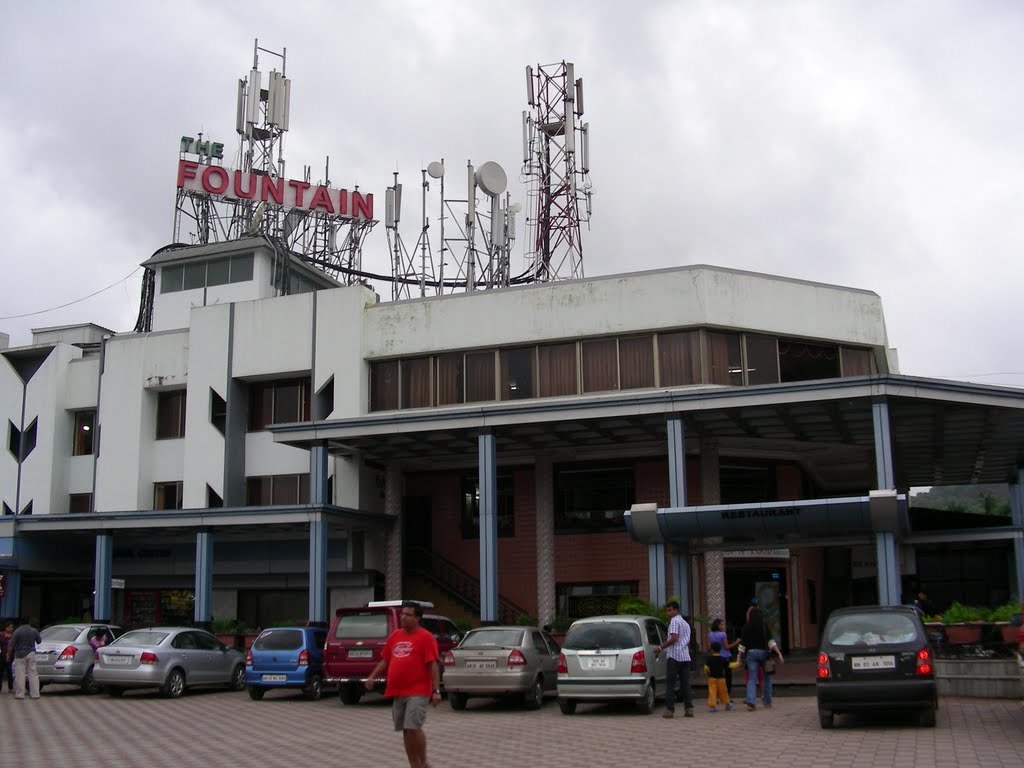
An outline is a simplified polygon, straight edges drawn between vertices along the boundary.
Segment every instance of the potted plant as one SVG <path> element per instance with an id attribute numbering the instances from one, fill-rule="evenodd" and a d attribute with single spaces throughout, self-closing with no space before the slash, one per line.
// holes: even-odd
<path id="1" fill-rule="evenodd" d="M 1019 615 L 1021 609 L 1020 604 L 1014 601 L 1010 601 L 1002 605 L 998 606 L 990 611 L 989 620 L 995 624 L 1003 642 L 1010 644 L 1017 644 L 1019 628 L 1013 624 L 1014 617 Z"/>
<path id="2" fill-rule="evenodd" d="M 952 644 L 962 644 L 977 643 L 981 641 L 982 631 L 982 624 L 987 618 L 985 609 L 977 607 L 964 605 L 955 600 L 942 615 L 947 641 Z"/>

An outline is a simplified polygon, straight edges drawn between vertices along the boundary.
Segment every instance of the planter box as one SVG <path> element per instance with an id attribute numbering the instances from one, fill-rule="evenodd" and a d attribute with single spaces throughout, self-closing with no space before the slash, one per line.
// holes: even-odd
<path id="1" fill-rule="evenodd" d="M 948 642 L 952 644 L 964 644 L 977 643 L 981 642 L 982 636 L 982 625 L 978 624 L 951 624 L 944 627 L 945 634 Z"/>
<path id="2" fill-rule="evenodd" d="M 987 698 L 1021 699 L 1024 694 L 1021 671 L 1018 661 L 1014 658 L 1008 659 L 973 659 L 967 660 L 935 659 L 935 675 L 939 695 Z"/>

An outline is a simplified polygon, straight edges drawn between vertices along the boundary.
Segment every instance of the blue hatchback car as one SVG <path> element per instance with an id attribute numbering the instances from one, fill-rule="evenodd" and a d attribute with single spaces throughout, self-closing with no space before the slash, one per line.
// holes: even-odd
<path id="1" fill-rule="evenodd" d="M 246 684 L 250 698 L 260 700 L 268 690 L 290 688 L 300 689 L 307 700 L 318 700 L 321 695 L 323 676 L 323 650 L 326 639 L 327 629 L 318 627 L 274 627 L 263 630 L 253 643 L 246 655 Z"/>

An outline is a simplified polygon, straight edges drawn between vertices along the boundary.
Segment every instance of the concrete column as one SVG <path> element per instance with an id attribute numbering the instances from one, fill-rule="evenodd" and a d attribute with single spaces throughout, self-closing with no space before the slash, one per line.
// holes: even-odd
<path id="1" fill-rule="evenodd" d="M 650 601 L 656 608 L 664 605 L 667 600 L 667 586 L 665 560 L 665 543 L 651 543 L 647 545 L 648 551 L 648 565 Z"/>
<path id="2" fill-rule="evenodd" d="M 536 528 L 537 617 L 541 626 L 551 623 L 557 613 L 556 596 L 554 514 L 553 463 L 549 456 L 538 456 L 534 468 Z"/>
<path id="3" fill-rule="evenodd" d="M 212 622 L 212 595 L 213 537 L 210 531 L 203 530 L 196 533 L 196 540 L 194 622 L 196 626 L 210 629 Z"/>
<path id="4" fill-rule="evenodd" d="M 398 466 L 389 464 L 385 471 L 385 513 L 392 521 L 386 536 L 385 598 L 389 600 L 402 599 L 402 531 L 403 527 L 402 492 L 402 473 Z"/>
<path id="5" fill-rule="evenodd" d="M 880 398 L 872 403 L 872 411 L 875 449 L 876 469 L 876 489 L 881 490 L 895 489 L 889 410 L 887 400 Z"/>
<path id="6" fill-rule="evenodd" d="M 309 500 L 312 505 L 322 506 L 331 502 L 328 496 L 328 451 L 326 441 L 320 441 L 310 446 L 310 474 L 309 479 L 310 485 Z"/>
<path id="7" fill-rule="evenodd" d="M 1018 600 L 1024 600 L 1024 469 L 1017 469 L 1016 482 L 1010 485 L 1010 494 L 1012 525 L 1017 529 L 1014 539 L 1015 570 L 1016 580 L 1015 584 L 1016 590 L 1016 596 Z"/>
<path id="8" fill-rule="evenodd" d="M 322 512 L 317 512 L 309 522 L 309 574 L 308 619 L 311 624 L 318 626 L 326 626 L 327 618 L 327 557 L 328 527 Z"/>
<path id="9" fill-rule="evenodd" d="M 675 416 L 666 420 L 667 436 L 667 451 L 668 459 L 670 507 L 678 508 L 687 506 L 686 460 L 685 441 L 685 424 L 682 416 Z M 675 594 L 679 599 L 682 611 L 686 616 L 691 614 L 691 594 L 689 575 L 689 547 L 687 542 L 671 542 L 671 557 L 672 582 Z"/>
<path id="10" fill-rule="evenodd" d="M 97 622 L 111 623 L 112 619 L 111 600 L 112 556 L 112 546 L 113 538 L 111 534 L 97 534 L 96 539 L 95 552 L 93 620 Z"/>
<path id="11" fill-rule="evenodd" d="M 875 533 L 876 541 L 876 551 L 878 574 L 878 592 L 880 605 L 899 605 L 901 596 L 900 571 L 895 532 L 881 531 Z"/>
<path id="12" fill-rule="evenodd" d="M 708 616 L 712 618 L 725 617 L 725 598 L 724 565 L 722 553 L 717 551 L 708 551 L 703 554 L 706 610 Z M 714 439 L 701 438 L 700 445 L 702 504 L 721 504 L 720 462 L 718 441 Z"/>
<path id="13" fill-rule="evenodd" d="M 0 617 L 8 617 L 13 618 L 21 616 L 20 609 L 20 600 L 21 572 L 12 570 L 0 571 L 4 578 L 4 593 L 0 600 Z"/>
<path id="14" fill-rule="evenodd" d="M 480 619 L 484 624 L 497 622 L 498 606 L 497 534 L 497 498 L 496 439 L 492 430 L 482 430 L 478 438 L 479 504 L 480 611 Z"/>

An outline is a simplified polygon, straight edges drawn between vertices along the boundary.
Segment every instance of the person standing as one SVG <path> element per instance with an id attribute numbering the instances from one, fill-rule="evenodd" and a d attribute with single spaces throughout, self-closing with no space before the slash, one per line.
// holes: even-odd
<path id="1" fill-rule="evenodd" d="M 382 652 L 382 658 L 364 682 L 367 691 L 373 690 L 375 680 L 387 671 L 385 696 L 393 698 L 392 711 L 395 731 L 402 731 L 405 750 L 411 768 L 430 768 L 427 759 L 427 742 L 423 727 L 426 718 L 428 701 L 435 708 L 440 701 L 440 680 L 438 647 L 434 636 L 419 625 L 423 615 L 422 605 L 414 601 L 403 601 L 400 614 L 401 627 L 390 635 Z"/>
<path id="2" fill-rule="evenodd" d="M 723 649 L 718 641 L 713 641 L 709 647 L 710 652 L 704 666 L 704 671 L 707 677 L 708 689 L 708 701 L 709 711 L 716 712 L 719 704 L 723 704 L 728 712 L 733 709 L 726 683 L 726 673 L 729 662 L 722 654 Z"/>
<path id="3" fill-rule="evenodd" d="M 40 688 L 35 656 L 36 644 L 42 642 L 40 634 L 30 623 L 28 619 L 23 619 L 21 624 L 14 631 L 11 638 L 15 681 L 14 694 L 16 699 L 23 699 L 25 695 L 26 675 L 28 682 L 29 695 L 33 699 L 40 699 Z"/>
<path id="4" fill-rule="evenodd" d="M 709 647 L 713 647 L 715 643 L 719 643 L 721 656 L 725 661 L 725 675 L 724 679 L 727 692 L 731 692 L 732 682 L 732 656 L 731 649 L 735 647 L 739 644 L 739 640 L 735 640 L 730 643 L 728 639 L 726 623 L 723 618 L 717 618 L 712 621 L 711 628 L 708 636 L 709 642 Z"/>
<path id="5" fill-rule="evenodd" d="M 0 630 L 0 691 L 2 693 L 3 683 L 6 678 L 8 686 L 8 691 L 14 694 L 13 653 L 12 638 L 15 624 L 11 621 L 7 621 L 4 626 L 3 630 Z"/>
<path id="6" fill-rule="evenodd" d="M 763 683 L 763 703 L 766 708 L 772 708 L 772 675 L 764 666 L 773 652 L 781 665 L 784 661 L 781 651 L 776 642 L 770 635 L 759 608 L 753 607 L 748 611 L 748 619 L 742 630 L 737 659 L 742 663 L 745 657 L 748 674 L 746 686 L 745 704 L 750 711 L 756 710 L 756 698 L 759 672 L 764 668 Z"/>
<path id="7" fill-rule="evenodd" d="M 680 614 L 680 604 L 676 601 L 669 601 L 665 607 L 670 619 L 668 631 L 669 635 L 665 643 L 658 648 L 658 654 L 668 649 L 666 676 L 665 707 L 662 718 L 674 718 L 676 679 L 680 679 L 685 717 L 694 717 L 690 675 L 691 658 L 689 652 L 691 628 Z"/>

